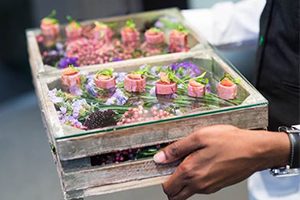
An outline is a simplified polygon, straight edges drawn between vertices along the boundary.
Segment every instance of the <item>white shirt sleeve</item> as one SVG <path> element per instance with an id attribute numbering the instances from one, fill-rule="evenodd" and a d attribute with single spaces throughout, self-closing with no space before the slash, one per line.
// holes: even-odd
<path id="1" fill-rule="evenodd" d="M 236 3 L 230 2 L 224 2 L 215 4 L 212 8 L 208 9 L 199 9 L 183 10 L 182 13 L 185 18 L 190 25 L 198 32 L 206 37 L 209 42 L 214 45 L 223 45 L 235 43 L 236 44 L 247 42 L 253 40 L 257 40 L 259 32 L 259 22 L 260 16 L 266 3 L 266 0 L 244 0 Z"/>

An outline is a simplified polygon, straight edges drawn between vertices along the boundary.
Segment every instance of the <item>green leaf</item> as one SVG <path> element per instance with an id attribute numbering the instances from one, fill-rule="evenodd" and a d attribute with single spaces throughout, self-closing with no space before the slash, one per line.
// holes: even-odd
<path id="1" fill-rule="evenodd" d="M 221 78 L 220 82 L 224 81 L 222 80 L 226 78 L 227 78 L 235 84 L 238 85 L 241 81 L 241 79 L 239 78 L 235 79 L 232 77 L 227 73 L 225 73 L 223 78 Z"/>
<path id="2" fill-rule="evenodd" d="M 104 69 L 96 73 L 96 75 L 103 75 L 111 77 L 113 77 L 113 75 L 114 69 L 112 68 L 108 69 Z"/>
<path id="3" fill-rule="evenodd" d="M 175 29 L 179 31 L 182 35 L 184 33 L 188 34 L 190 31 L 184 28 L 185 27 L 181 24 L 178 24 L 176 28 Z"/>
<path id="4" fill-rule="evenodd" d="M 69 65 L 69 68 L 71 68 L 78 72 L 80 72 L 80 70 L 76 67 L 73 66 L 75 65 Z"/>
<path id="5" fill-rule="evenodd" d="M 54 8 L 49 15 L 48 14 L 47 18 L 54 18 L 56 15 L 56 10 Z"/>
<path id="6" fill-rule="evenodd" d="M 97 26 L 106 26 L 112 28 L 116 27 L 117 25 L 117 23 L 105 23 L 97 21 L 96 21 L 93 23 Z"/>
<path id="7" fill-rule="evenodd" d="M 66 16 L 66 19 L 70 22 L 68 23 L 73 23 L 71 22 L 75 23 L 77 28 L 82 26 L 81 25 L 81 24 L 70 16 L 68 16 L 70 15 Z"/>
<path id="8" fill-rule="evenodd" d="M 205 77 L 207 72 L 202 73 L 200 76 L 199 76 L 195 78 L 195 81 L 204 85 L 208 84 L 209 82 L 208 78 L 203 78 Z"/>
<path id="9" fill-rule="evenodd" d="M 126 27 L 128 27 L 132 29 L 133 30 L 135 30 L 136 26 L 132 19 L 128 19 L 126 22 L 125 28 Z"/>
<path id="10" fill-rule="evenodd" d="M 153 31 L 157 33 L 161 32 L 161 29 L 154 27 L 150 28 L 149 30 Z"/>

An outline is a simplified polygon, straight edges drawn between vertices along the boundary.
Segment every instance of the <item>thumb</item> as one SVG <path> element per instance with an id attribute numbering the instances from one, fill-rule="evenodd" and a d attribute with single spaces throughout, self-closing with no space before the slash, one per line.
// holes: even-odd
<path id="1" fill-rule="evenodd" d="M 171 144 L 160 151 L 156 154 L 154 156 L 154 158 L 153 158 L 156 163 L 169 163 L 177 160 L 188 155 L 189 154 L 195 151 L 201 147 L 199 140 L 197 137 L 197 134 L 191 134 L 191 135 L 185 138 Z"/>

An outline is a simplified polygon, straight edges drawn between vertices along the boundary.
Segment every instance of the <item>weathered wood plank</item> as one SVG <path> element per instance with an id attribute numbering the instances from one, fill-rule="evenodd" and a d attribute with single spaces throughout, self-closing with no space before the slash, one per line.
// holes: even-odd
<path id="1" fill-rule="evenodd" d="M 65 189 L 67 191 L 79 190 L 84 189 L 101 186 L 127 182 L 162 176 L 168 175 L 172 174 L 181 161 L 179 161 L 169 164 L 157 164 L 151 159 L 146 160 L 135 161 L 119 164 L 114 166 L 106 167 L 94 167 L 94 169 L 91 169 L 74 172 L 68 173 L 64 173 L 62 177 Z"/>

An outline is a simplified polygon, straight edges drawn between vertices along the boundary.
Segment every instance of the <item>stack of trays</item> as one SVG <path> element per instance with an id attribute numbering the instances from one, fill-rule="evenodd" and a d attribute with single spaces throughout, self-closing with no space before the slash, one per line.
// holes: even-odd
<path id="1" fill-rule="evenodd" d="M 229 63 L 220 57 L 207 42 L 204 38 L 196 34 L 186 23 L 177 9 L 162 10 L 142 13 L 120 17 L 100 19 L 104 22 L 116 22 L 121 23 L 129 19 L 133 19 L 139 28 L 147 21 L 166 15 L 176 17 L 190 30 L 189 43 L 191 50 L 186 52 L 168 54 L 88 66 L 82 66 L 77 68 L 87 76 L 95 74 L 100 70 L 113 68 L 116 74 L 127 73 L 138 70 L 142 65 L 159 66 L 169 66 L 175 63 L 188 63 L 198 67 L 201 72 L 206 72 L 206 76 L 209 80 L 210 90 L 209 96 L 202 99 L 192 98 L 177 92 L 177 98 L 182 96 L 180 103 L 173 99 L 156 96 L 150 96 L 145 90 L 146 99 L 139 94 L 131 96 L 127 99 L 141 98 L 144 106 L 151 104 L 159 107 L 173 104 L 177 110 L 183 111 L 179 114 L 171 114 L 163 118 L 153 118 L 130 123 L 126 122 L 88 130 L 79 129 L 67 123 L 62 123 L 58 113 L 62 112 L 49 96 L 53 89 L 63 90 L 63 85 L 61 80 L 62 72 L 54 67 L 44 65 L 41 54 L 35 37 L 40 33 L 38 29 L 27 31 L 28 46 L 33 77 L 41 111 L 49 141 L 60 179 L 65 199 L 78 199 L 93 195 L 97 195 L 160 184 L 166 180 L 180 162 L 164 165 L 155 164 L 150 153 L 139 154 L 144 150 L 153 147 L 157 149 L 169 143 L 185 137 L 201 127 L 217 124 L 228 124 L 247 129 L 265 129 L 268 125 L 268 103 L 262 95 Z M 240 79 L 237 90 L 237 96 L 235 100 L 222 100 L 217 97 L 219 80 L 227 73 L 234 79 Z M 118 105 L 118 109 L 127 111 L 126 105 Z M 113 157 L 112 162 L 106 162 L 108 157 Z M 130 109 L 138 107 L 133 102 Z M 104 100 L 104 104 L 100 103 L 98 107 L 108 104 Z M 130 152 L 134 157 L 127 156 Z M 82 94 L 81 99 L 85 99 Z M 170 113 L 174 111 L 168 109 Z"/>

